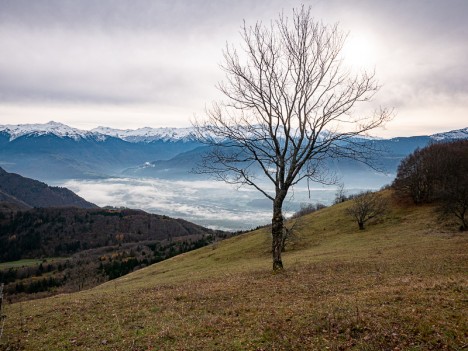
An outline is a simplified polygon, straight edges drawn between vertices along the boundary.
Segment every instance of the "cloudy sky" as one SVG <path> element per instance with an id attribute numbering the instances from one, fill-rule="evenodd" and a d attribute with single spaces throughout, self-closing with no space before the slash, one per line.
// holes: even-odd
<path id="1" fill-rule="evenodd" d="M 220 97 L 214 85 L 224 77 L 219 67 L 225 42 L 239 44 L 239 28 L 245 18 L 247 23 L 275 18 L 283 9 L 287 14 L 302 3 L 311 7 L 315 18 L 327 23 L 340 22 L 341 29 L 350 33 L 346 54 L 350 63 L 376 69 L 379 82 L 383 85 L 373 104 L 395 108 L 395 118 L 382 129 L 376 130 L 374 134 L 384 136 L 425 134 L 468 127 L 468 0 L 316 0 L 312 1 L 258 0 L 100 0 L 0 0 L 0 124 L 41 123 L 53 120 L 84 129 L 103 125 L 118 128 L 127 128 L 172 126 L 179 127 L 188 126 L 194 116 L 202 117 L 205 106 Z"/>

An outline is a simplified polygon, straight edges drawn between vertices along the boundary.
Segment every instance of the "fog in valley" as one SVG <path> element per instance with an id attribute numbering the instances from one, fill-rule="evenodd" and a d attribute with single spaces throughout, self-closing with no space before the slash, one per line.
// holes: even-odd
<path id="1" fill-rule="evenodd" d="M 141 179 L 127 178 L 110 178 L 97 180 L 70 180 L 59 185 L 70 189 L 82 197 L 100 206 L 127 207 L 187 220 L 211 228 L 225 230 L 245 230 L 269 223 L 271 219 L 272 207 L 271 202 L 255 189 L 247 186 L 239 188 L 225 183 L 213 180 L 169 180 L 150 178 Z M 318 184 L 310 185 L 310 199 L 307 184 L 296 186 L 284 206 L 286 216 L 290 216 L 304 204 L 317 203 L 329 205 L 333 202 L 336 191 L 336 186 L 326 187 Z M 353 188 L 345 188 L 348 194 L 355 193 L 363 189 Z"/>

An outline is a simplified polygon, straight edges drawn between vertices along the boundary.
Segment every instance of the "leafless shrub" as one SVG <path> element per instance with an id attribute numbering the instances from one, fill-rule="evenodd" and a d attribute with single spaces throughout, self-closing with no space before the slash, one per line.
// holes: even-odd
<path id="1" fill-rule="evenodd" d="M 374 218 L 378 217 L 382 215 L 386 212 L 387 208 L 387 203 L 385 199 L 381 197 L 378 193 L 374 193 L 370 191 L 366 191 L 356 195 L 352 200 L 352 205 L 346 209 L 346 213 L 354 218 L 358 224 L 360 230 L 364 230 L 365 223 Z"/>
<path id="2" fill-rule="evenodd" d="M 315 212 L 322 209 L 327 207 L 326 205 L 319 203 L 315 204 L 306 203 L 302 204 L 301 203 L 301 208 L 297 211 L 289 218 L 294 219 L 295 219 Z"/>
<path id="3" fill-rule="evenodd" d="M 343 183 L 339 184 L 339 185 L 335 194 L 334 204 L 338 204 L 348 200 L 347 196 L 346 195 L 346 191 Z"/>

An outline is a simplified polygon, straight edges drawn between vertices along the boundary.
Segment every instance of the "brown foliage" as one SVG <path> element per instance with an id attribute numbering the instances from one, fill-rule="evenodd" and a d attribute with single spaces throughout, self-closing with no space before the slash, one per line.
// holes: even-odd
<path id="1" fill-rule="evenodd" d="M 418 149 L 402 161 L 398 169 L 397 177 L 392 185 L 400 195 L 410 196 L 415 203 L 427 203 L 436 201 L 440 203 L 440 210 L 443 215 L 453 215 L 460 220 L 462 230 L 466 230 L 468 226 L 466 215 L 468 211 L 468 139 L 447 143 L 436 143 L 422 149 Z"/>

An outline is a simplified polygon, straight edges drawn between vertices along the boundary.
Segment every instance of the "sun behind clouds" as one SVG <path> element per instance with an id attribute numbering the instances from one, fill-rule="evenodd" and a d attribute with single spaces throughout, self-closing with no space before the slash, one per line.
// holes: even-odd
<path id="1" fill-rule="evenodd" d="M 373 70 L 376 65 L 377 57 L 377 48 L 375 44 L 371 38 L 367 35 L 359 33 L 353 34 L 351 33 L 348 37 L 344 45 L 342 53 L 343 56 L 344 64 L 349 66 L 353 69 L 360 70 L 362 69 L 367 70 Z"/>

